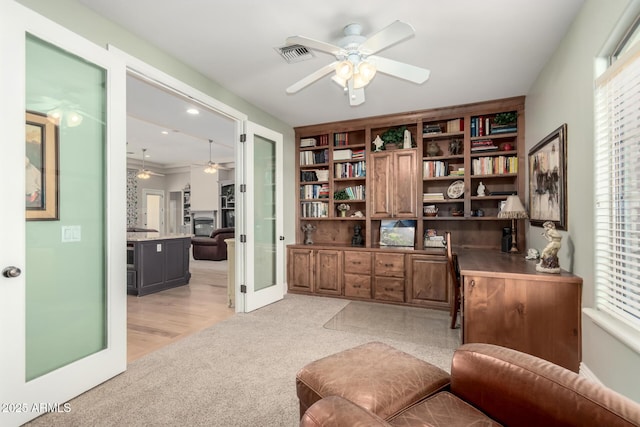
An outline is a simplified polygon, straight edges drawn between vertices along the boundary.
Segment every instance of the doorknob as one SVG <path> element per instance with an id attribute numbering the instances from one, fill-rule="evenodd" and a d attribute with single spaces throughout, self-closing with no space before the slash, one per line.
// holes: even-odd
<path id="1" fill-rule="evenodd" d="M 9 278 L 13 278 L 17 277 L 21 274 L 21 270 L 17 267 L 13 266 L 5 267 L 2 271 L 2 275 L 5 277 Z"/>

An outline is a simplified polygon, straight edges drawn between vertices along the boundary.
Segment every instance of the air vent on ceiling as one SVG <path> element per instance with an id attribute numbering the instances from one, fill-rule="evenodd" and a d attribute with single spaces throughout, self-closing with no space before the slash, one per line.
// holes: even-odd
<path id="1" fill-rule="evenodd" d="M 313 58 L 314 54 L 306 47 L 302 45 L 297 44 L 275 48 L 280 54 L 288 63 L 292 63 L 304 61 Z"/>

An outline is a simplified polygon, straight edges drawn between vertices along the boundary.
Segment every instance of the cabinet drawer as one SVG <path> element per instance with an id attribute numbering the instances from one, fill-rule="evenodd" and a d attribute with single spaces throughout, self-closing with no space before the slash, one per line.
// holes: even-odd
<path id="1" fill-rule="evenodd" d="M 375 277 L 374 298 L 378 300 L 400 302 L 404 302 L 404 286 L 405 282 L 404 279 L 389 277 Z"/>
<path id="2" fill-rule="evenodd" d="M 345 289 L 344 287 L 345 296 L 352 297 L 371 299 L 371 275 L 361 275 L 344 273 L 344 281 Z"/>
<path id="3" fill-rule="evenodd" d="M 404 278 L 405 272 L 405 258 L 404 254 L 390 253 L 375 253 L 375 276 L 398 277 Z"/>
<path id="4" fill-rule="evenodd" d="M 372 257 L 370 252 L 359 252 L 345 251 L 344 258 L 344 262 L 345 272 L 349 273 L 358 274 L 371 274 L 372 268 Z"/>

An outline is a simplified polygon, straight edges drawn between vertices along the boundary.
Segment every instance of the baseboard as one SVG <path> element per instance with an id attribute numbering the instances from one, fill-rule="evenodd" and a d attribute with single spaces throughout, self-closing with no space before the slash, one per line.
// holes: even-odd
<path id="1" fill-rule="evenodd" d="M 587 365 L 581 362 L 579 370 L 579 375 L 580 375 L 592 381 L 593 382 L 603 385 L 603 384 L 593 372 L 589 369 Z"/>

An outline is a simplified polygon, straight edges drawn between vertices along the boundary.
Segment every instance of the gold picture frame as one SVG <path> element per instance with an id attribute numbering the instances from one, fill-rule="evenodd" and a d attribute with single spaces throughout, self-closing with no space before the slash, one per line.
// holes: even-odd
<path id="1" fill-rule="evenodd" d="M 59 220 L 59 160 L 58 156 L 59 144 L 59 128 L 57 120 L 40 113 L 27 111 L 25 123 L 25 210 L 26 220 Z"/>

